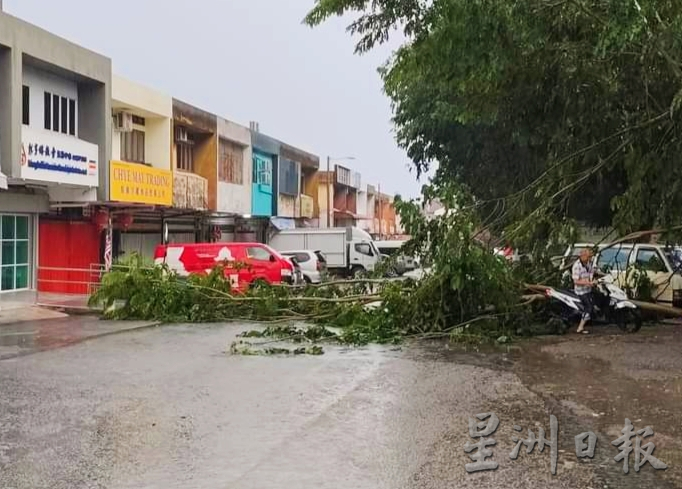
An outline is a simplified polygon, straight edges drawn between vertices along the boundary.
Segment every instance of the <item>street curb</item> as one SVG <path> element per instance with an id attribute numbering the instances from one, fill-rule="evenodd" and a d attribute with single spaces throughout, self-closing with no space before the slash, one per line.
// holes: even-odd
<path id="1" fill-rule="evenodd" d="M 125 333 L 141 331 L 156 328 L 164 324 L 158 320 L 147 324 L 111 331 L 105 332 L 84 337 L 73 341 L 67 344 L 61 345 L 57 348 L 51 348 L 40 350 L 21 352 L 2 357 L 0 357 L 0 363 L 7 360 L 11 360 L 22 357 L 30 356 L 36 354 L 43 353 L 58 349 L 67 348 L 92 340 Z"/>
<path id="2" fill-rule="evenodd" d="M 146 324 L 118 330 L 105 332 L 85 337 L 80 340 L 76 341 L 71 344 L 76 344 L 84 342 L 91 339 L 96 339 L 109 336 L 130 332 L 141 331 L 143 330 L 155 328 L 162 325 L 163 323 L 159 321 L 155 321 L 148 324 Z M 42 351 L 48 351 L 47 349 Z"/>
<path id="3" fill-rule="evenodd" d="M 58 312 L 66 314 L 70 316 L 89 315 L 100 315 L 103 311 L 100 309 L 95 309 L 87 307 L 67 307 L 44 304 L 37 303 L 36 306 Z"/>

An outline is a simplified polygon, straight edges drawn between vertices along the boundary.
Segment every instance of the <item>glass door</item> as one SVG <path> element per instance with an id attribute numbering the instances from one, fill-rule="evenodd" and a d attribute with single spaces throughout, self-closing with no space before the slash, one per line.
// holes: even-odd
<path id="1" fill-rule="evenodd" d="M 0 219 L 0 236 L 1 240 L 0 253 L 0 290 L 4 291 L 29 289 L 30 280 L 30 268 L 29 264 L 30 256 L 30 217 L 26 215 L 15 215 L 1 214 Z"/>

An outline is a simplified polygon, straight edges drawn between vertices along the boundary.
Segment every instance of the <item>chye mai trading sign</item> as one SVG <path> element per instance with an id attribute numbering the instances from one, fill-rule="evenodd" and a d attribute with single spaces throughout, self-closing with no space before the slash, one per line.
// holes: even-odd
<path id="1" fill-rule="evenodd" d="M 93 187 L 98 187 L 98 146 L 76 138 L 46 131 L 22 127 L 21 165 L 21 178 L 38 181 Z"/>
<path id="2" fill-rule="evenodd" d="M 140 164 L 117 161 L 110 161 L 110 199 L 114 201 L 171 206 L 173 201 L 173 176 L 171 171 L 158 169 Z"/>

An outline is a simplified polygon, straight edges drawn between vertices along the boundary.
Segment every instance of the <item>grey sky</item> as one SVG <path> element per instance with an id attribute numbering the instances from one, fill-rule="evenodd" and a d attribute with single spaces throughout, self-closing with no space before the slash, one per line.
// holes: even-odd
<path id="1" fill-rule="evenodd" d="M 407 155 L 397 147 L 392 134 L 389 99 L 381 92 L 381 81 L 375 69 L 390 55 L 388 46 L 364 56 L 353 55 L 353 41 L 345 31 L 346 21 L 335 19 L 314 30 L 304 26 L 300 22 L 314 0 L 194 0 L 190 2 L 151 0 L 94 1 L 90 0 L 4 0 L 4 7 L 7 12 L 112 58 L 115 73 L 154 87 L 193 104 L 245 125 L 251 120 L 259 121 L 262 132 L 324 157 L 352 155 L 358 159 L 346 164 L 361 172 L 364 183 L 380 184 L 383 192 L 418 195 L 420 186 L 407 168 Z"/>

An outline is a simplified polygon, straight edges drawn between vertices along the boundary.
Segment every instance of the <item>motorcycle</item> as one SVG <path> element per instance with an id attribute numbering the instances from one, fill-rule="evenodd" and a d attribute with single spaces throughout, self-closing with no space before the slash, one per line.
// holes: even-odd
<path id="1" fill-rule="evenodd" d="M 621 331 L 635 333 L 642 328 L 642 319 L 640 311 L 634 303 L 630 301 L 625 292 L 615 284 L 612 276 L 607 275 L 597 280 L 594 290 L 594 308 L 592 316 L 592 323 L 611 324 L 616 324 Z M 583 313 L 585 312 L 585 308 L 579 296 L 572 291 L 547 288 L 545 294 L 551 301 L 552 305 L 558 306 L 558 313 L 555 317 L 562 321 L 566 329 L 579 322 Z"/>

